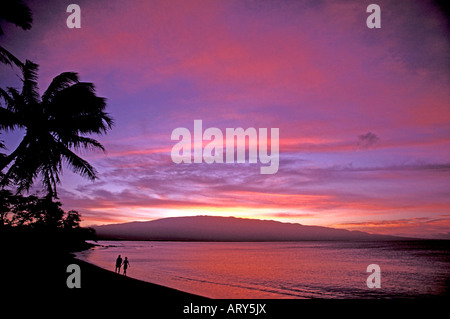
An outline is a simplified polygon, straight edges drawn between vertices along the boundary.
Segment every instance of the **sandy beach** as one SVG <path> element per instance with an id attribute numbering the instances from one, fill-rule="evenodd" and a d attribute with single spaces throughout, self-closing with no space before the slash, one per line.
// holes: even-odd
<path id="1" fill-rule="evenodd" d="M 129 277 L 101 268 L 97 266 L 75 258 L 74 258 L 69 261 L 78 265 L 79 265 L 82 273 L 82 285 L 80 289 L 68 289 L 70 293 L 80 293 L 101 294 L 106 297 L 116 298 L 128 294 L 129 296 L 143 294 L 138 296 L 140 297 L 157 298 L 162 300 L 167 298 L 181 300 L 189 300 L 193 299 L 200 300 L 206 298 L 159 285 L 146 282 Z M 66 278 L 63 278 L 65 283 Z"/>

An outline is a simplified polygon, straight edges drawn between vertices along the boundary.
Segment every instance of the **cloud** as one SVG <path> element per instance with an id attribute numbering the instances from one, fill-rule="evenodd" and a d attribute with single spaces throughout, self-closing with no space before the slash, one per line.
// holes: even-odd
<path id="1" fill-rule="evenodd" d="M 351 216 L 356 220 L 369 216 L 398 216 L 405 214 L 429 213 L 436 214 L 448 211 L 450 194 L 445 191 L 450 171 L 450 164 L 430 163 L 412 163 L 400 165 L 370 166 L 361 163 L 334 165 L 309 160 L 297 154 L 282 156 L 280 160 L 281 165 L 278 173 L 271 176 L 259 175 L 259 164 L 174 164 L 170 159 L 170 155 L 163 153 L 125 153 L 117 151 L 112 157 L 102 162 L 100 181 L 76 187 L 70 194 L 59 194 L 68 209 L 79 209 L 87 219 L 98 219 L 99 212 L 105 212 L 110 218 L 115 215 L 122 221 L 128 218 L 143 218 L 145 210 L 148 218 L 155 217 L 164 210 L 193 211 L 201 209 L 221 209 L 254 211 L 254 215 L 266 218 L 279 218 L 292 220 L 317 217 L 319 223 L 331 223 L 334 217 L 329 217 L 338 212 L 343 216 Z M 270 210 L 270 213 L 261 213 L 260 210 Z"/>
<path id="2" fill-rule="evenodd" d="M 360 148 L 364 148 L 366 149 L 371 147 L 375 145 L 380 140 L 378 136 L 375 134 L 371 132 L 367 132 L 369 133 L 363 134 L 358 136 L 358 145 Z"/>
<path id="3" fill-rule="evenodd" d="M 317 216 L 315 214 L 307 213 L 289 212 L 274 212 L 276 213 L 271 213 L 267 215 L 268 217 L 275 218 L 309 218 Z"/>
<path id="4" fill-rule="evenodd" d="M 335 227 L 381 234 L 389 234 L 408 237 L 416 237 L 440 239 L 448 239 L 448 230 L 450 226 L 450 218 L 445 215 L 439 215 L 435 217 L 424 216 L 408 218 L 397 219 L 372 220 L 361 222 L 357 222 L 334 224 Z"/>

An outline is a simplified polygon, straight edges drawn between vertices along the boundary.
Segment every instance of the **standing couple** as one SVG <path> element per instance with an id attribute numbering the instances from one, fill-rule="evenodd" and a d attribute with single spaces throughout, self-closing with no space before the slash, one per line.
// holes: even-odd
<path id="1" fill-rule="evenodd" d="M 115 272 L 120 273 L 120 269 L 123 264 L 123 275 L 127 276 L 126 275 L 126 271 L 128 267 L 130 264 L 126 256 L 124 262 L 119 254 L 116 260 L 116 263 Z"/>

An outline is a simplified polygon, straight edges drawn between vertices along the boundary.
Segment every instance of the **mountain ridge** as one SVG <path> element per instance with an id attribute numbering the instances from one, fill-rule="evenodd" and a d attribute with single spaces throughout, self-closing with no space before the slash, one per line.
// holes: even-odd
<path id="1" fill-rule="evenodd" d="M 352 240 L 356 241 L 367 240 L 397 240 L 403 238 L 386 235 L 371 234 L 359 231 L 352 231 L 321 226 L 309 226 L 296 223 L 287 223 L 271 220 L 252 219 L 244 218 L 200 215 L 198 216 L 171 217 L 148 221 L 138 221 L 126 223 L 93 226 L 99 239 L 132 240 L 179 241 L 292 241 L 323 240 Z"/>

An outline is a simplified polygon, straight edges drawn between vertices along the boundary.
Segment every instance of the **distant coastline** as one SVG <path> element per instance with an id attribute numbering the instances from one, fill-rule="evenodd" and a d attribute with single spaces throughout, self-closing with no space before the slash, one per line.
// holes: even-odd
<path id="1" fill-rule="evenodd" d="M 270 220 L 249 219 L 232 217 L 202 216 L 190 216 L 188 217 L 176 217 L 166 218 L 145 222 L 135 222 L 97 226 L 93 226 L 99 239 L 110 240 L 144 240 L 167 241 L 242 241 L 299 241 L 332 240 L 368 241 L 377 240 L 419 240 L 415 238 L 408 238 L 385 235 L 373 234 L 357 231 L 352 231 L 319 226 L 309 226 L 292 223 L 286 223 Z"/>

